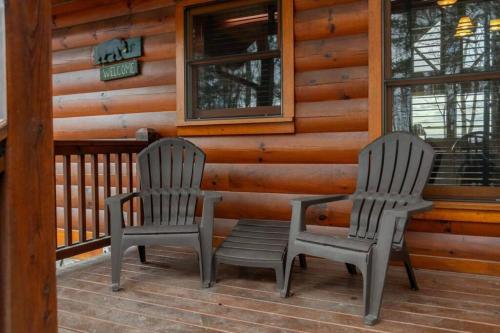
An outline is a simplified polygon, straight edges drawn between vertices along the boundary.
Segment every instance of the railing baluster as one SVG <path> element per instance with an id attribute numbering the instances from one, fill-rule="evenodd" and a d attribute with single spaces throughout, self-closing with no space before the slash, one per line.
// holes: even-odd
<path id="1" fill-rule="evenodd" d="M 143 217 L 142 201 L 140 195 L 137 199 L 137 225 L 141 226 L 144 222 L 144 215 Z M 137 158 L 137 153 L 136 156 L 136 175 L 139 175 L 138 165 Z M 137 186 L 137 190 L 139 193 L 140 189 L 140 182 L 138 179 Z"/>
<path id="2" fill-rule="evenodd" d="M 115 177 L 116 181 L 115 186 L 115 193 L 117 194 L 121 194 L 122 192 L 122 188 L 123 184 L 122 181 L 123 177 L 122 168 L 122 155 L 119 153 L 115 155 Z"/>
<path id="3" fill-rule="evenodd" d="M 119 152 L 117 155 L 116 153 L 115 167 L 116 187 L 116 194 L 121 194 L 122 192 L 122 188 L 123 184 L 122 181 L 123 177 L 122 168 L 122 156 Z"/>
<path id="4" fill-rule="evenodd" d="M 99 221 L 100 223 L 99 214 L 99 187 L 98 158 L 98 154 L 91 154 L 91 170 L 92 192 L 92 215 L 93 231 L 93 235 L 94 239 L 99 238 Z"/>
<path id="5" fill-rule="evenodd" d="M 133 162 L 132 153 L 128 153 L 128 160 L 127 167 L 128 177 L 128 181 L 127 192 L 129 193 L 133 192 L 133 169 L 132 171 Z M 128 221 L 127 221 L 129 226 L 133 226 L 134 224 L 133 213 L 134 215 L 134 209 L 133 200 L 130 200 L 128 204 L 128 212 L 127 210 Z"/>
<path id="6" fill-rule="evenodd" d="M 134 141 L 126 140 L 96 140 L 74 141 L 55 141 L 55 157 L 54 164 L 58 171 L 57 179 L 61 183 L 56 183 L 57 189 L 63 186 L 63 193 L 58 192 L 62 197 L 57 196 L 57 202 L 61 204 L 63 211 L 63 221 L 57 220 L 55 227 L 56 235 L 60 237 L 59 228 L 64 228 L 64 235 L 63 244 L 57 248 L 56 255 L 57 260 L 74 256 L 110 245 L 110 229 L 109 212 L 103 204 L 106 198 L 124 191 L 133 192 L 135 184 L 134 179 L 136 172 L 134 165 L 137 153 L 145 147 L 149 141 L 138 140 Z M 129 202 L 124 206 L 127 216 L 127 225 L 139 225 L 143 223 L 141 203 L 137 197 L 135 201 Z M 78 224 L 78 236 L 73 237 L 74 228 L 73 223 Z M 100 224 L 102 220 L 100 210 L 104 206 L 104 226 Z M 73 208 L 78 209 L 78 220 L 74 214 Z M 92 229 L 92 237 L 87 235 L 88 228 Z M 90 186 L 91 193 L 87 193 L 87 186 Z M 92 215 L 87 223 L 88 214 Z M 86 167 L 90 161 L 90 169 Z M 87 224 L 92 222 L 92 228 Z M 116 189 L 112 193 L 112 186 Z M 59 169 L 62 164 L 62 173 Z M 101 185 L 104 189 L 101 194 Z M 137 191 L 140 186 L 136 185 Z M 72 192 L 76 189 L 76 194 Z"/>
<path id="7" fill-rule="evenodd" d="M 67 247 L 72 245 L 72 213 L 71 190 L 71 155 L 63 155 L 63 189 L 64 195 L 63 199 L 64 203 L 64 243 Z"/>
<path id="8" fill-rule="evenodd" d="M 111 192 L 110 173 L 110 157 L 109 153 L 105 153 L 103 156 L 103 169 L 104 191 L 104 196 L 103 200 L 105 204 L 105 200 L 111 195 L 110 190 Z M 110 228 L 109 211 L 106 205 L 105 205 L 104 210 L 105 216 L 105 233 L 106 235 L 110 235 Z"/>
<path id="9" fill-rule="evenodd" d="M 77 178 L 78 176 L 78 205 L 79 227 L 79 232 L 80 236 L 79 238 L 80 242 L 86 242 L 86 196 L 85 189 L 86 191 L 85 184 L 85 154 L 79 155 Z"/>

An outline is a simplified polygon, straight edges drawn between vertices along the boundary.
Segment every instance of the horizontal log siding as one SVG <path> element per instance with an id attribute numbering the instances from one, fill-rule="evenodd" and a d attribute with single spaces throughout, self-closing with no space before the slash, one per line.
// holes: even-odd
<path id="1" fill-rule="evenodd" d="M 296 135 L 247 135 L 198 137 L 190 139 L 207 152 L 208 161 L 202 188 L 223 192 L 224 200 L 216 211 L 217 217 L 225 219 L 252 218 L 290 219 L 290 198 L 303 195 L 352 192 L 355 186 L 357 153 L 368 141 L 368 0 L 295 0 L 295 61 Z M 55 139 L 100 139 L 133 138 L 137 129 L 144 127 L 153 128 L 163 136 L 176 136 L 175 27 L 174 1 L 166 0 L 78 0 L 54 6 L 53 59 L 53 102 Z M 437 268 L 440 263 L 447 269 L 476 272 L 493 274 L 500 271 L 498 246 L 493 239 L 483 235 L 500 236 L 497 209 L 482 213 L 439 207 L 431 212 L 419 216 L 410 225 L 409 243 L 417 267 Z M 140 59 L 142 76 L 104 83 L 99 81 L 99 70 L 92 63 L 92 47 L 111 38 L 126 38 L 142 35 L 144 54 Z M 315 207 L 308 213 L 309 223 L 342 227 L 348 226 L 350 205 L 346 202 Z M 58 224 L 63 223 L 62 206 L 62 186 L 57 188 Z M 61 166 L 58 162 L 56 182 L 62 185 Z M 72 200 L 75 208 L 78 204 L 75 190 Z M 75 227 L 78 217 L 76 209 L 73 215 Z M 116 180 L 113 176 L 111 181 L 114 188 Z M 76 184 L 76 175 L 71 183 Z M 91 181 L 87 174 L 87 185 Z"/>

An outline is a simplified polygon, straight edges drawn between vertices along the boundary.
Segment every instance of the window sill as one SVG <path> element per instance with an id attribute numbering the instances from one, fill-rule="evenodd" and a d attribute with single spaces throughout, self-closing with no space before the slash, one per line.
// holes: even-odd
<path id="1" fill-rule="evenodd" d="M 187 121 L 182 119 L 178 120 L 177 127 L 178 136 L 199 136 L 222 135 L 266 134 L 279 134 L 294 133 L 295 129 L 294 122 L 292 117 L 270 117 L 268 118 L 250 118 L 228 119 L 200 120 L 195 120 Z"/>

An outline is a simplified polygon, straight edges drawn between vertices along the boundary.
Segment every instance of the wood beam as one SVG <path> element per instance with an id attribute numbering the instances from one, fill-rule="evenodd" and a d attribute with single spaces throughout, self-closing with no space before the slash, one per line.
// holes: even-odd
<path id="1" fill-rule="evenodd" d="M 5 171 L 0 180 L 0 332 L 26 333 L 31 332 L 56 332 L 57 320 L 55 270 L 55 260 L 54 163 L 52 133 L 52 99 L 50 69 L 51 63 L 51 4 L 49 0 L 6 1 L 7 112 L 8 118 Z"/>

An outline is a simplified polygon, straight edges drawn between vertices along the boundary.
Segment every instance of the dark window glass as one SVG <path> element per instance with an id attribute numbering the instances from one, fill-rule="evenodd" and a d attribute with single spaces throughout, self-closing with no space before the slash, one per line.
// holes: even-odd
<path id="1" fill-rule="evenodd" d="M 188 44 L 187 61 L 187 116 L 191 119 L 222 118 L 265 116 L 276 116 L 281 114 L 281 57 L 279 31 L 279 10 L 277 1 L 259 1 L 255 3 L 241 2 L 233 2 L 207 7 L 194 8 L 187 13 Z"/>
<path id="2" fill-rule="evenodd" d="M 428 142 L 433 146 L 438 154 L 430 183 L 439 185 L 500 186 L 500 111 L 500 81 L 476 81 L 448 84 L 431 84 L 397 88 L 393 89 L 393 131 L 408 131 L 412 132 Z"/>
<path id="3" fill-rule="evenodd" d="M 444 8 L 438 5 L 436 1 L 413 1 L 399 0 L 392 2 L 391 27 L 392 78 L 403 78 L 500 70 L 500 41 L 499 37 L 500 23 L 494 20 L 500 18 L 500 0 L 479 0 L 473 1 L 459 0 L 454 4 Z"/>
<path id="4" fill-rule="evenodd" d="M 391 13 L 387 19 L 390 44 L 385 49 L 390 56 L 385 73 L 388 128 L 394 131 L 409 131 L 419 136 L 434 147 L 437 153 L 436 161 L 430 181 L 436 193 L 447 193 L 443 196 L 467 199 L 484 198 L 500 200 L 496 186 L 500 186 L 500 2 L 496 0 L 391 0 Z"/>

